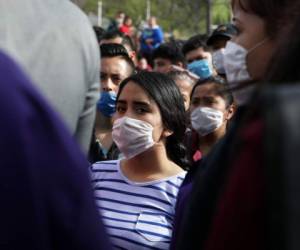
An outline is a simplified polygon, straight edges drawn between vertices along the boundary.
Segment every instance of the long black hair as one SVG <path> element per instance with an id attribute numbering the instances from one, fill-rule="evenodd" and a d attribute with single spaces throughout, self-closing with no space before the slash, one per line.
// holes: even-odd
<path id="1" fill-rule="evenodd" d="M 127 78 L 121 82 L 117 96 L 117 101 L 121 93 L 126 84 L 131 81 L 135 83 L 146 91 L 147 94 L 155 101 L 159 108 L 161 115 L 163 124 L 165 128 L 173 132 L 172 134 L 166 138 L 166 149 L 168 158 L 183 168 L 187 168 L 189 165 L 186 156 L 186 149 L 183 143 L 186 129 L 186 117 L 183 98 L 177 86 L 173 80 L 162 73 L 142 71 Z"/>

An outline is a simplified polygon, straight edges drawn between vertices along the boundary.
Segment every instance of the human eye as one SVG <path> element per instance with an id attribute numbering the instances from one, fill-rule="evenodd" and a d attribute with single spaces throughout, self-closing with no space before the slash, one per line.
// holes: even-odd
<path id="1" fill-rule="evenodd" d="M 117 76 L 112 76 L 112 81 L 115 85 L 119 85 L 119 84 L 121 81 L 122 80 L 120 76 L 116 75 Z"/>
<path id="2" fill-rule="evenodd" d="M 100 74 L 100 79 L 103 80 L 105 79 L 106 75 L 107 74 L 101 73 Z"/>
<path id="3" fill-rule="evenodd" d="M 135 107 L 135 112 L 140 115 L 142 115 L 150 112 L 150 107 L 149 109 L 148 105 L 144 104 L 137 104 Z"/>
<path id="4" fill-rule="evenodd" d="M 136 109 L 136 113 L 139 114 L 144 114 L 150 112 L 145 108 L 141 107 L 137 107 Z"/>
<path id="5" fill-rule="evenodd" d="M 126 106 L 124 105 L 117 104 L 116 107 L 116 112 L 120 114 L 127 112 L 126 111 Z"/>

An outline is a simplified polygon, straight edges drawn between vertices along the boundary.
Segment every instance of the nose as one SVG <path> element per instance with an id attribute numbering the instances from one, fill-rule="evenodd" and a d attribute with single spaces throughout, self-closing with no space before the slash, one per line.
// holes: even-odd
<path id="1" fill-rule="evenodd" d="M 102 80 L 101 83 L 101 87 L 103 91 L 108 91 L 106 92 L 113 91 L 114 87 L 114 85 L 110 78 L 109 78 L 105 80 Z"/>

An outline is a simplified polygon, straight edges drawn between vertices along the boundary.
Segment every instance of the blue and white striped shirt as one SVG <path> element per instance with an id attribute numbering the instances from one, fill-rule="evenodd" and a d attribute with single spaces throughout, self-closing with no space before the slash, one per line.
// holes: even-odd
<path id="1" fill-rule="evenodd" d="M 120 160 L 95 163 L 92 167 L 91 172 L 95 195 L 96 204 L 101 214 L 112 242 L 116 249 L 168 249 L 170 244 L 177 193 L 186 173 L 184 171 L 177 175 L 163 179 L 149 182 L 132 182 L 124 176 L 120 168 Z"/>

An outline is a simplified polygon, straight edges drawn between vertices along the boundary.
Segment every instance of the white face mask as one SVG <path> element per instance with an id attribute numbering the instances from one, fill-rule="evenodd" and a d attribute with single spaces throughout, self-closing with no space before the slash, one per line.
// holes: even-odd
<path id="1" fill-rule="evenodd" d="M 249 50 L 247 50 L 238 44 L 230 41 L 227 42 L 224 53 L 224 66 L 228 83 L 230 88 L 236 87 L 240 82 L 252 80 L 247 69 L 247 63 L 246 59 L 249 54 L 264 43 L 268 39 L 264 39 Z M 250 86 L 233 92 L 235 100 L 239 106 L 247 103 L 251 97 L 254 90 L 254 86 Z"/>
<path id="2" fill-rule="evenodd" d="M 225 74 L 224 59 L 224 53 L 225 49 L 221 48 L 223 49 L 216 50 L 212 55 L 212 59 L 213 65 L 216 70 L 219 74 Z"/>
<path id="3" fill-rule="evenodd" d="M 152 125 L 146 122 L 140 120 L 134 119 L 125 116 L 116 120 L 113 125 L 112 136 L 113 140 L 116 144 L 119 149 L 124 155 L 126 159 L 130 159 L 152 147 L 155 143 L 154 144 L 152 133 L 153 129 Z"/>
<path id="4" fill-rule="evenodd" d="M 216 109 L 207 107 L 199 107 L 194 110 L 191 114 L 191 122 L 193 129 L 197 131 L 200 136 L 204 136 L 213 132 L 219 128 L 220 128 L 223 123 L 223 119 L 224 117 L 223 112 L 220 111 Z"/>

